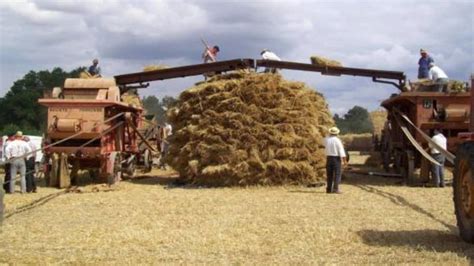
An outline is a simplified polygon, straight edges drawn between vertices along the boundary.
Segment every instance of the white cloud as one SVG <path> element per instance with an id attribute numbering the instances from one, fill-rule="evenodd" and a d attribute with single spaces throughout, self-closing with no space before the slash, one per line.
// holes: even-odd
<path id="1" fill-rule="evenodd" d="M 418 53 L 420 47 L 428 49 L 439 65 L 453 78 L 466 80 L 473 71 L 474 53 L 473 2 L 469 0 L 416 2 L 412 1 L 349 1 L 224 1 L 146 0 L 142 1 L 110 0 L 86 0 L 82 1 L 62 0 L 13 0 L 0 2 L 0 95 L 4 95 L 15 80 L 19 79 L 30 70 L 43 70 L 59 66 L 67 70 L 86 65 L 95 57 L 100 58 L 103 71 L 108 76 L 139 71 L 145 65 L 163 63 L 172 66 L 199 63 L 202 49 L 201 36 L 213 44 L 220 44 L 222 51 L 219 56 L 221 60 L 239 57 L 258 57 L 261 49 L 266 48 L 272 49 L 285 60 L 309 62 L 309 57 L 314 54 L 325 56 L 341 61 L 345 66 L 404 71 L 411 80 L 416 77 Z M 326 95 L 333 111 L 339 113 L 349 109 L 355 104 L 376 109 L 380 101 L 396 91 L 392 86 L 372 83 L 369 78 L 339 77 L 328 77 L 315 73 L 283 71 L 287 78 L 306 82 Z M 199 78 L 195 77 L 154 83 L 143 93 L 170 94 L 176 95 Z"/>

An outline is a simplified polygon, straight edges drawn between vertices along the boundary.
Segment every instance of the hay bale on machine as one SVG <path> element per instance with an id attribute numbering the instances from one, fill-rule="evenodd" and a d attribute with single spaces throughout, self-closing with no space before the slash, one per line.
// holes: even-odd
<path id="1" fill-rule="evenodd" d="M 387 119 L 387 113 L 385 110 L 381 109 L 377 110 L 376 110 L 369 113 L 370 117 L 373 127 L 373 132 L 371 132 L 375 135 L 377 135 L 380 137 L 386 121 Z"/>
<path id="2" fill-rule="evenodd" d="M 164 69 L 169 68 L 168 66 L 161 64 L 157 65 L 148 65 L 143 68 L 143 71 L 147 72 L 149 71 L 160 70 Z"/>
<path id="3" fill-rule="evenodd" d="M 185 91 L 180 95 L 177 105 L 167 113 L 169 120 L 174 126 L 174 133 L 170 139 L 170 148 L 166 161 L 178 171 L 183 181 L 197 185 L 216 186 L 291 184 L 302 184 L 316 181 L 324 177 L 324 150 L 322 144 L 327 128 L 334 125 L 333 120 L 323 96 L 308 87 L 303 83 L 286 81 L 279 75 L 238 72 L 212 78 Z"/>
<path id="4" fill-rule="evenodd" d="M 325 66 L 337 67 L 341 67 L 343 66 L 341 62 L 334 60 L 326 58 L 319 56 L 311 56 L 310 59 L 312 64 L 318 66 L 327 67 Z"/>

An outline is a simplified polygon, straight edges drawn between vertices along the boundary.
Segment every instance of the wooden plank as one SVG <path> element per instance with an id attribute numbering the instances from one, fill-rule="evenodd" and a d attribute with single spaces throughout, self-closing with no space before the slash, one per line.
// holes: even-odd
<path id="1" fill-rule="evenodd" d="M 334 75 L 341 75 L 363 76 L 376 78 L 380 78 L 393 79 L 399 81 L 403 81 L 406 77 L 403 72 L 396 71 L 376 70 L 372 69 L 352 68 L 345 67 L 327 66 L 319 66 L 311 64 L 302 63 L 285 61 L 263 60 L 257 60 L 256 62 L 257 67 L 264 67 L 286 69 L 319 72 L 323 74 Z"/>
<path id="2" fill-rule="evenodd" d="M 233 60 L 229 60 L 210 63 L 190 65 L 178 67 L 161 69 L 150 71 L 146 71 L 115 76 L 116 83 L 120 85 L 148 82 L 152 81 L 169 79 L 183 77 L 199 75 L 210 72 L 224 72 L 234 70 L 249 68 L 253 68 L 255 63 L 253 59 L 235 59 Z"/>
<path id="3" fill-rule="evenodd" d="M 415 148 L 415 149 L 419 151 L 422 156 L 423 156 L 431 162 L 439 166 L 440 166 L 440 163 L 433 159 L 430 154 L 427 153 L 419 144 L 413 136 L 409 131 L 406 126 L 402 125 L 399 116 L 398 118 L 398 114 L 394 114 L 394 116 L 398 123 L 400 127 L 400 128 L 404 134 L 410 142 Z"/>

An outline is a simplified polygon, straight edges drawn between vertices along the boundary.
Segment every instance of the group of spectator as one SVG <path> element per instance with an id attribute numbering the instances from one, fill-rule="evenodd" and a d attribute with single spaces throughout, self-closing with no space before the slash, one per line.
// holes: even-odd
<path id="1" fill-rule="evenodd" d="M 23 132 L 19 131 L 15 134 L 9 136 L 3 146 L 6 160 L 5 167 L 5 176 L 3 185 L 3 189 L 8 193 L 14 193 L 17 173 L 20 175 L 20 189 L 21 193 L 31 192 L 36 193 L 37 189 L 35 179 L 35 160 L 37 147 L 35 145 L 28 136 L 23 136 Z"/>

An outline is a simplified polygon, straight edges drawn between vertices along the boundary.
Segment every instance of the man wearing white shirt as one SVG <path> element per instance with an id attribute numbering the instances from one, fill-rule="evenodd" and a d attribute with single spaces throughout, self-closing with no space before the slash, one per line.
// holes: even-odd
<path id="1" fill-rule="evenodd" d="M 341 141 L 337 136 L 340 132 L 337 127 L 333 127 L 329 129 L 330 135 L 325 138 L 324 142 L 326 157 L 327 184 L 326 193 L 341 193 L 339 189 L 339 184 L 341 180 L 342 162 L 345 166 L 347 163 L 345 151 L 343 145 Z"/>
<path id="2" fill-rule="evenodd" d="M 168 137 L 172 135 L 172 126 L 168 123 L 166 122 L 164 125 L 163 129 L 161 147 L 161 155 L 160 159 L 159 168 L 162 169 L 166 170 L 166 168 L 165 157 L 168 151 L 169 145 Z"/>
<path id="3" fill-rule="evenodd" d="M 432 176 L 434 184 L 437 187 L 444 187 L 444 170 L 445 156 L 436 148 L 432 145 L 430 145 L 430 150 L 431 156 L 441 165 L 432 164 Z M 441 133 L 441 130 L 435 128 L 434 133 L 432 139 L 435 143 L 445 150 L 447 149 L 447 140 L 445 136 Z"/>
<path id="4" fill-rule="evenodd" d="M 37 150 L 36 146 L 31 140 L 29 137 L 25 136 L 23 140 L 28 144 L 31 150 L 33 153 L 29 154 L 26 159 L 26 190 L 29 194 L 31 192 L 36 193 L 37 187 L 36 188 L 35 175 L 35 162 L 36 152 L 33 152 Z"/>
<path id="5" fill-rule="evenodd" d="M 9 189 L 10 177 L 10 171 L 11 165 L 8 161 L 6 157 L 6 149 L 10 143 L 14 140 L 14 134 L 9 134 L 3 145 L 3 151 L 2 151 L 5 157 L 6 162 L 7 161 L 4 166 L 5 175 L 4 179 L 3 188 L 6 193 L 9 193 Z"/>
<path id="6" fill-rule="evenodd" d="M 14 193 L 15 185 L 15 181 L 17 172 L 19 171 L 21 179 L 21 192 L 24 193 L 26 192 L 26 182 L 25 175 L 26 171 L 25 160 L 25 155 L 31 151 L 29 146 L 23 139 L 23 135 L 21 131 L 18 131 L 15 136 L 15 140 L 10 143 L 6 149 L 6 154 L 7 160 L 11 160 L 11 166 L 10 170 L 11 178 L 9 186 L 10 193 Z"/>
<path id="7" fill-rule="evenodd" d="M 261 53 L 262 59 L 267 60 L 281 61 L 281 60 L 276 54 L 272 52 L 267 49 L 263 49 Z M 275 68 L 265 68 L 265 73 L 277 73 L 277 69 Z"/>
<path id="8" fill-rule="evenodd" d="M 448 77 L 444 71 L 433 63 L 430 63 L 429 66 L 430 67 L 429 74 L 429 78 L 434 81 L 435 85 L 435 91 L 442 92 L 444 87 L 449 81 Z"/>

